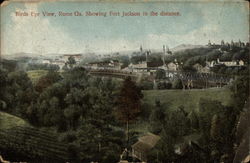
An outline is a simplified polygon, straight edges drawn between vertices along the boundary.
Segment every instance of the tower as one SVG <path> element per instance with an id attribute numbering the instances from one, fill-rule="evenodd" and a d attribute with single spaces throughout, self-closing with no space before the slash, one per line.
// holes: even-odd
<path id="1" fill-rule="evenodd" d="M 225 44 L 223 39 L 221 42 L 221 46 L 224 46 Z"/>
<path id="2" fill-rule="evenodd" d="M 168 47 L 167 53 L 168 55 L 172 55 L 172 53 Z"/>
<path id="3" fill-rule="evenodd" d="M 234 46 L 234 42 L 235 41 L 231 40 L 231 46 Z"/>
<path id="4" fill-rule="evenodd" d="M 162 55 L 163 66 L 165 66 L 165 61 L 166 49 L 164 44 L 163 46 L 163 57 Z"/>
<path id="5" fill-rule="evenodd" d="M 233 39 L 232 41 L 231 39 L 230 50 L 232 50 L 234 46 L 234 44 Z"/>
<path id="6" fill-rule="evenodd" d="M 238 44 L 240 44 L 237 46 L 242 47 L 242 43 L 240 39 L 239 40 Z"/>
<path id="7" fill-rule="evenodd" d="M 208 46 L 211 46 L 211 41 L 209 40 L 208 42 Z"/>
<path id="8" fill-rule="evenodd" d="M 149 51 L 146 51 L 146 62 L 147 64 L 148 60 Z"/>

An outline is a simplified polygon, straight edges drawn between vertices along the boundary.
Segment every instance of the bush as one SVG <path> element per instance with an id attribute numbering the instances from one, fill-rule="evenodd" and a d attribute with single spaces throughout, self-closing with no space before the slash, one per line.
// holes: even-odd
<path id="1" fill-rule="evenodd" d="M 166 89 L 171 89 L 172 87 L 172 83 L 166 83 Z"/>
<path id="2" fill-rule="evenodd" d="M 162 82 L 158 82 L 157 84 L 157 88 L 160 90 L 167 89 L 171 89 L 172 88 L 172 84 L 170 83 Z"/>
<path id="3" fill-rule="evenodd" d="M 142 90 L 152 90 L 153 88 L 153 83 L 148 81 L 145 81 L 141 82 L 140 86 Z"/>
<path id="4" fill-rule="evenodd" d="M 166 73 L 165 70 L 161 69 L 160 69 L 156 71 L 156 77 L 154 78 L 159 79 L 164 79 L 166 77 Z"/>
<path id="5" fill-rule="evenodd" d="M 173 84 L 173 88 L 176 89 L 182 89 L 183 88 L 182 81 L 179 79 L 178 79 L 174 81 Z"/>

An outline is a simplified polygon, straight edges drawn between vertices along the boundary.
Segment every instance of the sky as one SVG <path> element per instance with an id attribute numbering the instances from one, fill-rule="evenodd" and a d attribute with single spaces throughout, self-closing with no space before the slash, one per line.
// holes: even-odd
<path id="1" fill-rule="evenodd" d="M 222 39 L 226 42 L 237 41 L 239 40 L 247 42 L 249 38 L 249 10 L 247 2 L 182 2 L 110 2 L 64 2 L 52 1 L 50 2 L 31 2 L 27 3 L 19 2 L 11 2 L 1 7 L 1 54 L 6 55 L 14 54 L 23 52 L 46 55 L 47 54 L 61 54 L 88 53 L 92 52 L 101 53 L 110 53 L 122 51 L 139 50 L 140 44 L 145 49 L 161 49 L 164 44 L 171 48 L 183 44 L 203 45 L 207 44 L 209 39 L 213 43 L 219 43 Z M 168 12 L 179 12 L 181 16 L 129 16 L 125 17 L 108 15 L 110 11 L 115 12 L 120 12 L 121 16 L 123 12 L 147 12 L 150 14 L 152 11 L 160 13 L 161 11 Z M 107 16 L 59 16 L 59 11 L 67 13 L 78 11 L 84 14 L 86 11 L 95 12 L 107 12 Z M 54 12 L 57 16 L 43 16 L 41 12 Z M 16 12 L 27 12 L 30 16 L 16 16 Z M 31 12 L 40 13 L 40 16 L 34 17 L 30 15 Z"/>

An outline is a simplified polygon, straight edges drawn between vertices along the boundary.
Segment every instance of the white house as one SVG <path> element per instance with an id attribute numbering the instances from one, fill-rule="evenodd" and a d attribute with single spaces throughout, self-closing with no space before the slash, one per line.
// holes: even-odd
<path id="1" fill-rule="evenodd" d="M 171 71 L 177 71 L 178 67 L 178 63 L 170 62 L 171 63 L 167 64 L 167 69 Z"/>

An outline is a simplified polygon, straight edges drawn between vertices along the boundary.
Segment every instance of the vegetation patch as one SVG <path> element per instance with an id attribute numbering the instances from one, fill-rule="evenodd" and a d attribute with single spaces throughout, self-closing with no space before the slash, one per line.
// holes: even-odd
<path id="1" fill-rule="evenodd" d="M 39 78 L 47 74 L 48 71 L 46 70 L 30 70 L 32 71 L 27 71 L 28 77 L 31 79 L 32 83 L 36 83 L 34 82 L 38 81 Z"/>
<path id="2" fill-rule="evenodd" d="M 166 104 L 170 105 L 170 109 L 172 110 L 176 110 L 179 106 L 184 106 L 186 111 L 190 111 L 194 109 L 197 111 L 199 102 L 201 98 L 203 98 L 213 100 L 221 101 L 223 105 L 229 105 L 231 99 L 230 94 L 230 90 L 226 88 L 221 89 L 213 88 L 212 89 L 200 90 L 202 89 L 182 90 L 147 90 L 143 91 L 144 97 L 143 99 L 145 103 L 146 103 L 151 106 L 153 106 L 155 102 L 155 100 L 159 100 L 162 104 Z"/>
<path id="3" fill-rule="evenodd" d="M 29 123 L 24 120 L 20 118 L 7 113 L 1 112 L 0 113 L 0 129 L 8 129 L 18 126 L 30 126 Z"/>

